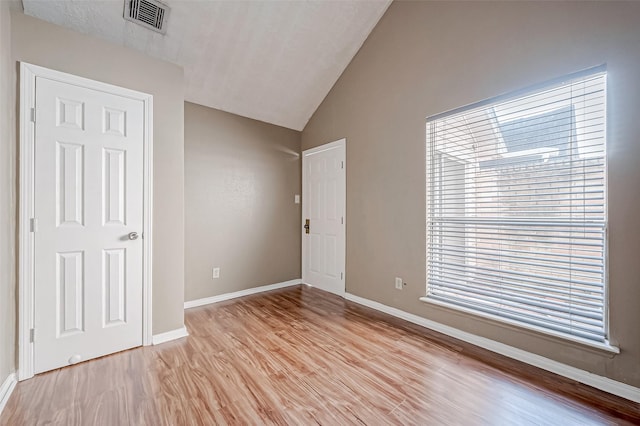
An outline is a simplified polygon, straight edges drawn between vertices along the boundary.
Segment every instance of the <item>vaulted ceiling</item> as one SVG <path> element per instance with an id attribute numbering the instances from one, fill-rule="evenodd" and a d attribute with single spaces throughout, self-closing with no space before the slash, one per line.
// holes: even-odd
<path id="1" fill-rule="evenodd" d="M 144 52 L 149 55 L 181 65 L 185 72 L 185 97 L 188 101 L 301 131 L 387 9 L 392 0 L 352 0 L 332 1 L 326 0 L 294 1 L 214 1 L 162 0 L 171 8 L 164 35 L 123 19 L 124 0 L 22 0 L 26 14 Z"/>

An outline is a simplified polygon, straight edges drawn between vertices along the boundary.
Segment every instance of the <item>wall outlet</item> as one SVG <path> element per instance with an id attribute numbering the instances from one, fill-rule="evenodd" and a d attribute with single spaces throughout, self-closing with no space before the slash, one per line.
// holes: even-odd
<path id="1" fill-rule="evenodd" d="M 395 280 L 395 288 L 399 290 L 402 290 L 403 288 L 403 282 L 402 278 L 398 277 L 396 277 Z"/>
<path id="2" fill-rule="evenodd" d="M 294 202 L 295 204 L 299 204 L 300 202 L 300 196 L 299 194 L 295 194 L 294 197 Z"/>
<path id="3" fill-rule="evenodd" d="M 212 278 L 216 279 L 220 277 L 220 268 L 218 267 L 214 267 L 216 268 L 213 268 Z"/>

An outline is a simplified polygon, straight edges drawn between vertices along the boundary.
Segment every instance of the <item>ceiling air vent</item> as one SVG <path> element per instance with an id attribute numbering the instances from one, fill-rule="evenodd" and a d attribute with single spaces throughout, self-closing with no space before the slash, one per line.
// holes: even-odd
<path id="1" fill-rule="evenodd" d="M 158 1 L 154 0 L 125 0 L 125 5 L 124 18 L 150 29 L 164 34 L 166 31 L 166 27 L 168 16 L 170 10 L 169 7 Z"/>

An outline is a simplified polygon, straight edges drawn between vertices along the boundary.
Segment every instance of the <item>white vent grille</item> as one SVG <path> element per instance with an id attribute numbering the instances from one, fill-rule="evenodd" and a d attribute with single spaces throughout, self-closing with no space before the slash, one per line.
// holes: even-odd
<path id="1" fill-rule="evenodd" d="M 128 20 L 139 24 L 150 29 L 164 34 L 166 31 L 166 25 L 169 13 L 169 9 L 166 5 L 154 0 L 125 0 L 125 7 L 124 18 Z"/>

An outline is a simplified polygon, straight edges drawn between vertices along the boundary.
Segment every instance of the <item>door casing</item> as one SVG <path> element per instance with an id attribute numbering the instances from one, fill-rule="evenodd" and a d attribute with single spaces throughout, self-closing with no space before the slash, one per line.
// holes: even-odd
<path id="1" fill-rule="evenodd" d="M 302 216 L 301 220 L 303 225 L 305 224 L 308 202 L 308 196 L 305 196 L 305 182 L 304 184 L 306 162 L 305 158 L 310 155 L 338 147 L 340 146 L 345 148 L 344 165 L 345 174 L 343 183 L 344 187 L 343 214 L 343 223 L 344 231 L 342 245 L 343 243 L 342 253 L 344 254 L 340 260 L 343 273 L 343 280 L 344 286 L 341 293 L 337 294 L 343 297 L 346 293 L 346 228 L 347 224 L 346 209 L 346 172 L 347 168 L 346 149 L 346 139 L 344 138 L 339 140 L 306 150 L 302 152 L 302 177 L 303 181 L 302 212 Z M 301 236 L 302 240 L 301 244 L 302 250 L 301 256 L 302 260 L 302 282 L 306 283 L 307 266 L 308 260 L 306 254 L 306 249 L 307 241 L 304 235 L 304 228 L 301 228 L 302 232 Z"/>
<path id="2" fill-rule="evenodd" d="M 20 62 L 20 133 L 19 144 L 20 148 L 19 199 L 19 240 L 18 291 L 19 295 L 18 334 L 18 380 L 24 380 L 34 376 L 34 354 L 33 333 L 35 314 L 34 303 L 35 297 L 34 261 L 34 232 L 37 232 L 37 222 L 31 221 L 34 217 L 34 199 L 35 111 L 36 77 L 41 77 L 69 84 L 142 101 L 144 110 L 143 163 L 143 287 L 143 321 L 142 340 L 144 346 L 152 344 L 152 244 L 153 144 L 153 96 L 148 94 L 53 70 L 24 62 Z"/>

